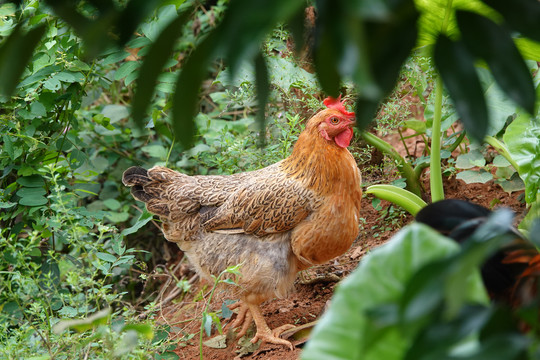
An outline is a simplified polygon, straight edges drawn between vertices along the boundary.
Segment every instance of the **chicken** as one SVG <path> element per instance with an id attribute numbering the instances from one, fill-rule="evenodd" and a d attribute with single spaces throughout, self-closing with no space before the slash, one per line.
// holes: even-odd
<path id="1" fill-rule="evenodd" d="M 540 274 L 540 254 L 534 245 L 524 238 L 518 230 L 512 227 L 507 230 L 515 237 L 514 241 L 498 250 L 485 261 L 481 268 L 482 280 L 492 300 L 513 307 L 517 307 L 530 304 L 536 295 L 537 279 Z M 429 226 L 460 243 L 462 243 L 471 236 L 474 232 L 486 219 L 490 215 L 491 211 L 477 204 L 455 199 L 448 199 L 431 204 L 421 210 L 416 216 L 416 220 Z"/>
<path id="2" fill-rule="evenodd" d="M 289 157 L 265 168 L 254 171 L 222 176 L 189 176 L 158 165 L 148 170 L 138 167 L 129 168 L 123 175 L 123 183 L 131 188 L 132 196 L 145 203 L 149 212 L 159 215 L 164 236 L 169 241 L 177 243 L 201 276 L 208 278 L 219 274 L 228 267 L 240 264 L 241 275 L 237 283 L 239 291 L 238 315 L 231 327 L 241 327 L 237 337 L 245 335 L 253 318 L 257 329 L 252 342 L 262 341 L 292 347 L 291 343 L 278 336 L 293 325 L 284 325 L 270 331 L 259 306 L 262 302 L 277 297 L 285 297 L 292 289 L 297 272 L 316 264 L 321 264 L 344 253 L 358 236 L 361 198 L 361 174 L 348 148 L 353 135 L 354 113 L 347 111 L 340 99 L 328 98 L 323 101 L 327 108 L 317 113 L 307 122 L 305 130 L 301 133 Z"/>

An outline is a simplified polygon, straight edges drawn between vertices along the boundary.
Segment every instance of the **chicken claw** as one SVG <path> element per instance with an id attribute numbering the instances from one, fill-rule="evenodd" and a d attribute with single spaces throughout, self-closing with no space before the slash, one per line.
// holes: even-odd
<path id="1" fill-rule="evenodd" d="M 241 338 L 242 336 L 246 335 L 248 329 L 253 319 L 248 306 L 244 302 L 240 301 L 235 303 L 228 306 L 230 310 L 233 310 L 239 308 L 237 316 L 234 322 L 230 324 L 232 329 L 239 328 L 237 327 L 242 326 L 240 331 L 237 335 L 237 338 Z"/>
<path id="2" fill-rule="evenodd" d="M 293 346 L 292 343 L 284 339 L 279 338 L 279 335 L 285 331 L 295 327 L 295 326 L 290 324 L 286 324 L 272 330 L 268 326 L 263 316 L 259 306 L 255 304 L 247 303 L 247 305 L 255 322 L 257 329 L 256 335 L 251 339 L 252 344 L 258 342 L 256 341 L 263 340 L 261 345 L 267 342 L 268 343 L 287 346 L 291 350 L 293 350 Z"/>
<path id="3" fill-rule="evenodd" d="M 286 324 L 272 330 L 268 326 L 258 305 L 242 301 L 229 305 L 230 310 L 239 309 L 237 316 L 234 322 L 230 323 L 231 328 L 234 329 L 242 325 L 241 329 L 237 335 L 237 339 L 246 335 L 247 331 L 253 320 L 255 321 L 257 331 L 254 337 L 250 340 L 253 344 L 260 340 L 262 341 L 261 345 L 265 343 L 269 343 L 287 346 L 291 350 L 293 350 L 293 345 L 288 341 L 279 337 L 283 332 L 296 327 L 294 325 Z"/>

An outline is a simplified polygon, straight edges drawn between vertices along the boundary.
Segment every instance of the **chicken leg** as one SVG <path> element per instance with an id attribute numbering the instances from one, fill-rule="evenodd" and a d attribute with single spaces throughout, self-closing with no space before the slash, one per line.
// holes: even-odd
<path id="1" fill-rule="evenodd" d="M 293 350 L 293 345 L 287 340 L 279 338 L 279 335 L 285 331 L 295 327 L 293 324 L 286 324 L 272 330 L 268 326 L 262 314 L 259 304 L 249 302 L 244 300 L 230 306 L 231 309 L 239 308 L 239 312 L 236 320 L 231 324 L 232 328 L 236 328 L 242 325 L 241 329 L 237 336 L 239 338 L 246 334 L 252 319 L 255 321 L 256 329 L 256 335 L 251 339 L 251 343 L 255 343 L 261 339 L 263 344 L 267 342 L 273 344 L 284 345 Z"/>

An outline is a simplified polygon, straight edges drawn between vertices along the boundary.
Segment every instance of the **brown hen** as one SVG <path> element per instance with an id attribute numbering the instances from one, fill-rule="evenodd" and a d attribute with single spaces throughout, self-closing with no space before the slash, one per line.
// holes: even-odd
<path id="1" fill-rule="evenodd" d="M 285 325 L 271 331 L 262 315 L 259 305 L 264 301 L 276 297 L 285 297 L 292 288 L 297 272 L 316 264 L 320 264 L 344 253 L 358 235 L 361 194 L 361 177 L 354 158 L 347 149 L 353 134 L 354 113 L 346 111 L 340 99 L 327 98 L 323 103 L 328 107 L 310 118 L 288 158 L 260 170 L 224 176 L 190 176 L 159 166 L 146 170 L 136 166 L 126 170 L 123 176 L 123 184 L 131 187 L 134 198 L 146 203 L 149 212 L 159 215 L 166 240 L 176 242 L 202 277 L 216 276 L 229 267 L 240 264 L 241 277 L 237 281 L 240 290 L 239 315 L 233 324 L 234 328 L 241 326 L 239 337 L 246 333 L 252 319 L 256 322 L 257 332 L 251 342 L 261 341 L 292 347 L 291 343 L 279 337 L 280 333 L 293 325 Z"/>

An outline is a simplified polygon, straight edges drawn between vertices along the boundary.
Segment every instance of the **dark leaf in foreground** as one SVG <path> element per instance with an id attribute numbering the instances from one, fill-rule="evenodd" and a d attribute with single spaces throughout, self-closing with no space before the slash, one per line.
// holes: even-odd
<path id="1" fill-rule="evenodd" d="M 261 127 L 260 134 L 261 143 L 264 143 L 265 138 L 266 138 L 264 129 L 265 127 L 265 110 L 269 95 L 269 91 L 270 87 L 268 69 L 263 55 L 260 52 L 255 59 L 255 74 L 256 92 L 258 103 L 258 110 L 257 115 L 258 121 Z"/>
<path id="2" fill-rule="evenodd" d="M 176 39 L 180 36 L 184 24 L 189 18 L 189 12 L 186 11 L 169 24 L 160 34 L 156 41 L 151 47 L 141 67 L 137 83 L 137 89 L 133 99 L 132 114 L 133 118 L 138 125 L 141 126 L 155 89 L 157 78 L 161 73 L 163 67 L 172 54 Z"/>
<path id="3" fill-rule="evenodd" d="M 510 1 L 506 0 L 481 0 L 502 14 L 508 24 L 513 28 L 525 36 L 530 38 L 540 43 L 540 2 L 536 0 L 514 0 Z"/>
<path id="4" fill-rule="evenodd" d="M 22 25 L 18 24 L 0 48 L 0 95 L 9 96 L 12 94 L 19 82 L 20 78 L 38 43 L 41 39 L 46 29 L 43 25 L 38 26 L 30 30 L 25 34 L 23 34 Z"/>
<path id="5" fill-rule="evenodd" d="M 189 148 L 193 143 L 193 139 L 195 132 L 194 118 L 197 112 L 197 106 L 199 102 L 199 89 L 207 73 L 207 68 L 216 46 L 216 32 L 213 32 L 200 43 L 184 64 L 176 83 L 175 92 L 173 97 L 172 120 L 175 134 L 185 148 Z"/>
<path id="6" fill-rule="evenodd" d="M 434 60 L 445 85 L 456 107 L 456 109 L 469 135 L 480 142 L 486 134 L 488 123 L 488 114 L 482 88 L 474 66 L 474 60 L 463 43 L 451 41 L 448 37 L 441 35 L 437 40 L 434 51 Z"/>
<path id="7" fill-rule="evenodd" d="M 506 30 L 489 19 L 480 15 L 471 12 L 463 11 L 457 11 L 457 21 L 462 34 L 463 41 L 470 53 L 484 60 L 489 66 L 493 74 L 495 79 L 501 88 L 511 99 L 530 113 L 534 114 L 535 102 L 536 98 L 535 89 L 532 79 L 526 64 L 514 43 L 510 35 Z"/>

